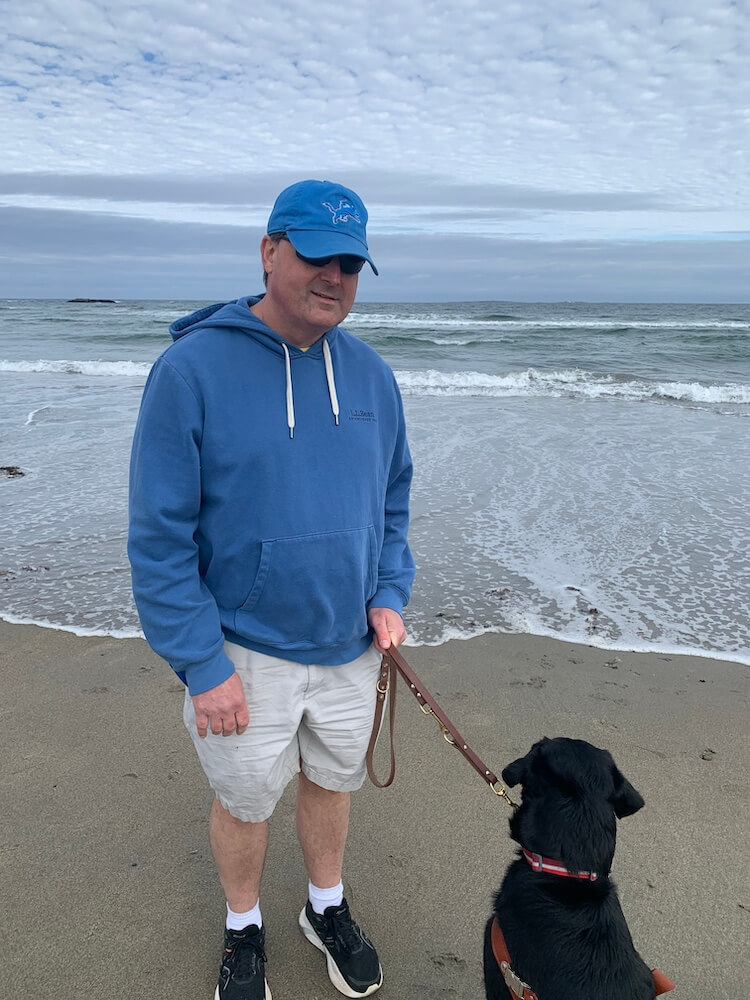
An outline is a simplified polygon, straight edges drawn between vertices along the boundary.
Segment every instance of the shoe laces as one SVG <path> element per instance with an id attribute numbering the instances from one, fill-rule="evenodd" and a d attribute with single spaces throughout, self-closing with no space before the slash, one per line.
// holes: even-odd
<path id="1" fill-rule="evenodd" d="M 356 952 L 362 948 L 364 941 L 362 932 L 351 916 L 348 908 L 340 908 L 328 917 L 329 921 L 329 933 L 335 944 L 342 951 L 349 953 Z"/>
<path id="2" fill-rule="evenodd" d="M 254 933 L 234 939 L 231 949 L 227 949 L 227 958 L 232 960 L 233 976 L 242 981 L 254 977 L 258 971 L 260 961 L 266 963 L 266 955 L 258 934 Z"/>

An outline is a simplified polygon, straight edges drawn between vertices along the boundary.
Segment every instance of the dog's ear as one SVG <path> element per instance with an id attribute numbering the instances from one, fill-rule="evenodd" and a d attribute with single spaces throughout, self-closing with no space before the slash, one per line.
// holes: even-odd
<path id="1" fill-rule="evenodd" d="M 544 736 L 541 740 L 534 744 L 528 753 L 523 757 L 517 759 L 505 767 L 501 773 L 502 778 L 504 783 L 511 787 L 525 783 L 533 760 L 537 754 L 540 746 L 548 740 Z"/>
<path id="2" fill-rule="evenodd" d="M 614 763 L 612 773 L 614 788 L 614 795 L 612 803 L 617 818 L 623 818 L 633 814 L 642 808 L 645 803 L 642 796 L 622 774 Z"/>
<path id="3" fill-rule="evenodd" d="M 527 756 L 517 759 L 508 765 L 502 770 L 501 775 L 503 782 L 510 787 L 513 787 L 524 781 L 528 769 Z"/>

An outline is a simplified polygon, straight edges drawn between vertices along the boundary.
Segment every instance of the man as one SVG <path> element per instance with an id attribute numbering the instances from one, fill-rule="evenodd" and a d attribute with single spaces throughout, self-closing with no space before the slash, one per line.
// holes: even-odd
<path id="1" fill-rule="evenodd" d="M 131 471 L 129 553 L 136 601 L 146 638 L 187 685 L 184 719 L 214 793 L 209 838 L 227 903 L 227 929 L 215 1000 L 267 1000 L 265 936 L 259 900 L 269 818 L 287 783 L 298 772 L 297 829 L 309 878 L 307 901 L 298 919 L 304 936 L 325 955 L 331 983 L 347 997 L 367 997 L 383 984 L 377 952 L 352 917 L 343 895 L 342 870 L 351 792 L 363 784 L 381 652 L 406 638 L 401 612 L 409 597 L 415 569 L 407 543 L 409 489 L 412 471 L 399 392 L 392 371 L 372 349 L 337 326 L 353 307 L 360 268 L 367 262 L 377 274 L 366 243 L 367 210 L 355 192 L 332 182 L 307 180 L 285 189 L 276 200 L 261 247 L 266 294 L 205 308 L 171 325 L 174 342 L 155 363 L 146 385 L 134 440 Z"/>

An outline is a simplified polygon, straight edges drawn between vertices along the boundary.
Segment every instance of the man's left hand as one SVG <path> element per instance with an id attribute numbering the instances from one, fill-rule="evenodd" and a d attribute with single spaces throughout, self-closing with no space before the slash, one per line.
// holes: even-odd
<path id="1" fill-rule="evenodd" d="M 407 635 L 402 616 L 390 608 L 374 607 L 368 610 L 368 621 L 374 632 L 374 646 L 380 653 L 384 652 L 392 646 L 397 648 L 405 639 Z"/>

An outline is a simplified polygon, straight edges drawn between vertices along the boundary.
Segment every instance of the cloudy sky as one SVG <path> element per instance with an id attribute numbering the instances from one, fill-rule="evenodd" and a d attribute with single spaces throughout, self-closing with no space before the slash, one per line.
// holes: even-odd
<path id="1" fill-rule="evenodd" d="M 260 288 L 258 246 L 274 197 L 285 184 L 306 177 L 330 177 L 357 189 L 370 211 L 369 243 L 381 277 L 362 272 L 360 300 L 490 299 L 750 302 L 750 0 L 315 0 L 0 0 L 0 296 L 228 299 Z"/>

